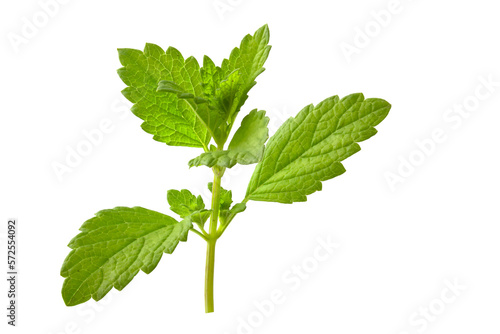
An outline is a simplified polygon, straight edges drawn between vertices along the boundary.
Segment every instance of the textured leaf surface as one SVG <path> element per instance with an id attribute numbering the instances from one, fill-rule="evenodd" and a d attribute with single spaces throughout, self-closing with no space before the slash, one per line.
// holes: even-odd
<path id="1" fill-rule="evenodd" d="M 192 222 L 197 224 L 203 226 L 210 216 L 212 210 L 206 210 L 205 205 L 201 196 L 197 196 L 193 195 L 190 191 L 186 189 L 182 189 L 181 191 L 175 190 L 169 190 L 167 193 L 167 200 L 170 205 L 170 209 L 174 212 L 178 214 L 182 218 L 189 218 Z"/>
<path id="2" fill-rule="evenodd" d="M 244 165 L 256 163 L 261 159 L 264 149 L 264 145 L 268 138 L 268 130 L 267 126 L 270 119 L 265 115 L 265 111 L 257 111 L 256 109 L 247 114 L 242 121 L 241 125 L 235 133 L 229 145 L 227 150 L 206 152 L 188 162 L 190 167 L 204 165 L 210 167 L 217 166 L 230 168 L 238 163 Z"/>
<path id="3" fill-rule="evenodd" d="M 271 47 L 269 43 L 270 36 L 268 26 L 264 25 L 255 32 L 254 35 L 246 35 L 241 42 L 240 47 L 233 49 L 228 59 L 224 59 L 220 68 L 220 79 L 226 79 L 231 78 L 231 73 L 238 72 L 238 80 L 229 80 L 232 85 L 238 84 L 237 91 L 231 89 L 227 89 L 228 92 L 234 92 L 230 99 L 226 99 L 225 105 L 226 105 L 225 113 L 229 124 L 233 124 L 237 114 L 247 99 L 249 90 L 256 84 L 255 80 L 265 69 L 263 66 L 269 54 Z"/>
<path id="4" fill-rule="evenodd" d="M 166 215 L 139 207 L 118 207 L 113 209 L 105 210 L 98 212 L 95 217 L 88 220 L 80 227 L 81 233 L 71 240 L 69 246 L 72 250 L 65 260 L 61 270 L 61 275 L 66 278 L 63 285 L 62 294 L 66 305 L 70 306 L 82 303 L 90 299 L 100 300 L 114 287 L 119 290 L 123 289 L 132 279 L 141 270 L 149 274 L 157 265 L 161 258 L 163 253 L 172 253 L 176 247 L 179 241 L 186 241 L 188 232 L 192 224 L 189 219 L 178 222 L 173 218 Z"/>
<path id="5" fill-rule="evenodd" d="M 222 75 L 220 67 L 216 66 L 210 57 L 205 55 L 203 61 L 203 65 L 200 70 L 202 78 L 203 86 L 205 95 L 211 97 L 215 96 L 220 83 L 222 79 Z"/>
<path id="6" fill-rule="evenodd" d="M 221 69 L 215 66 L 209 57 L 205 55 L 204 62 L 207 69 L 200 69 L 204 90 L 204 96 L 196 96 L 174 82 L 169 80 L 160 80 L 157 91 L 176 94 L 178 98 L 186 100 L 195 111 L 204 110 L 208 113 L 207 117 L 200 115 L 207 125 L 209 124 L 211 134 L 217 144 L 223 146 L 227 139 L 229 127 L 227 123 L 228 112 L 231 108 L 231 106 L 241 87 L 238 70 L 233 71 L 225 78 L 221 79 Z M 200 106 L 202 104 L 206 105 Z"/>
<path id="7" fill-rule="evenodd" d="M 155 140 L 171 145 L 181 146 L 200 147 L 206 148 L 211 136 L 208 130 L 211 125 L 209 106 L 203 104 L 194 106 L 185 99 L 180 98 L 175 94 L 167 94 L 163 92 L 157 92 L 157 87 L 160 80 L 169 80 L 176 83 L 184 91 L 195 96 L 203 96 L 203 88 L 199 64 L 192 56 L 185 60 L 179 51 L 171 46 L 165 51 L 157 45 L 147 44 L 143 52 L 135 49 L 119 49 L 119 58 L 123 67 L 118 70 L 119 76 L 128 87 L 122 91 L 123 95 L 134 104 L 131 110 L 137 116 L 143 120 L 142 128 L 147 132 L 153 135 Z"/>
<path id="8" fill-rule="evenodd" d="M 175 190 L 169 190 L 167 193 L 167 200 L 169 204 L 172 211 L 178 214 L 181 218 L 185 218 L 194 212 L 205 208 L 205 205 L 201 196 L 197 196 L 193 195 L 190 191 L 186 189 L 182 189 L 181 191 Z"/>
<path id="9" fill-rule="evenodd" d="M 247 189 L 246 198 L 251 200 L 290 203 L 300 201 L 306 201 L 306 196 L 322 188 L 321 182 L 337 176 L 345 172 L 341 161 L 359 151 L 360 147 L 357 143 L 367 139 L 376 134 L 375 126 L 381 122 L 387 115 L 390 109 L 390 104 L 383 100 L 373 98 L 365 100 L 362 94 L 352 94 L 340 100 L 336 95 L 326 99 L 316 106 L 311 105 L 307 106 L 294 118 L 288 119 L 269 140 L 262 159 L 255 169 Z"/>

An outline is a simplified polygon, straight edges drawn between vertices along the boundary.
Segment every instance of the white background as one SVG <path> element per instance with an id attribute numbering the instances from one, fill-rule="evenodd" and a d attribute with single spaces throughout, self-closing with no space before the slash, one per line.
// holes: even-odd
<path id="1" fill-rule="evenodd" d="M 243 0 L 151 1 L 61 1 L 45 23 L 40 1 L 2 1 L 0 12 L 2 39 L 0 70 L 1 111 L 0 220 L 17 217 L 20 223 L 19 326 L 7 333 L 284 333 L 499 333 L 500 302 L 498 194 L 499 184 L 498 133 L 500 97 L 500 59 L 498 7 L 492 0 L 459 1 L 401 0 L 395 8 L 390 0 L 286 1 Z M 290 205 L 250 202 L 247 211 L 237 217 L 217 245 L 215 292 L 216 313 L 204 315 L 203 292 L 205 244 L 194 234 L 171 255 L 166 255 L 151 275 L 140 273 L 121 293 L 114 290 L 105 301 L 66 308 L 60 294 L 63 278 L 59 276 L 60 267 L 69 250 L 66 245 L 84 221 L 101 209 L 137 205 L 169 214 L 166 190 L 186 188 L 206 196 L 206 183 L 212 179 L 208 167 L 187 169 L 187 161 L 200 153 L 195 149 L 172 147 L 156 142 L 140 128 L 141 120 L 132 115 L 119 93 L 125 86 L 115 72 L 120 66 L 116 50 L 119 46 L 140 49 L 148 42 L 177 48 L 185 55 L 200 58 L 206 53 L 218 63 L 247 35 L 265 23 L 270 24 L 272 49 L 264 71 L 241 113 L 257 108 L 268 110 L 271 132 L 304 106 L 336 94 L 342 96 L 355 92 L 388 100 L 394 106 L 375 137 L 361 144 L 362 151 L 344 162 L 348 173 L 324 183 L 323 191 L 310 195 L 307 202 Z M 84 131 L 95 130 L 107 118 L 113 127 L 78 165 L 59 179 L 53 168 L 54 162 L 65 164 L 68 152 L 85 141 Z M 228 173 L 222 185 L 233 190 L 233 198 L 241 200 L 254 166 L 244 166 Z M 321 238 L 334 240 L 341 245 L 320 264 L 311 258 Z M 269 299 L 273 289 L 284 293 L 284 301 L 264 316 L 255 305 Z M 2 334 L 6 326 L 6 284 L 2 278 Z M 310 273 L 300 280 L 289 269 L 305 264 Z M 374 13 L 393 11 L 383 25 L 375 22 Z M 39 31 L 23 36 L 23 26 L 35 21 Z M 458 296 L 447 290 L 447 282 L 460 284 Z M 342 50 L 348 43 L 358 51 L 347 58 Z M 497 84 L 490 91 L 480 82 L 489 78 Z M 440 143 L 428 144 L 435 132 L 441 132 Z M 463 119 L 456 111 L 465 105 L 470 111 Z M 401 174 L 391 187 L 386 177 Z M 425 156 L 416 141 L 427 142 Z M 368 40 L 358 32 L 370 28 Z M 5 253 L 5 226 L 0 249 Z M 19 46 L 11 42 L 15 38 L 25 38 Z"/>

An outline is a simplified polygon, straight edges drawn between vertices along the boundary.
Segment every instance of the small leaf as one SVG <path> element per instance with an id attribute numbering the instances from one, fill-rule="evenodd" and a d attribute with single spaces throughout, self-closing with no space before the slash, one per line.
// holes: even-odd
<path id="1" fill-rule="evenodd" d="M 244 118 L 239 129 L 235 133 L 229 145 L 227 150 L 210 152 L 204 153 L 188 162 L 190 167 L 204 165 L 210 167 L 217 166 L 230 168 L 238 163 L 244 165 L 256 163 L 261 159 L 264 149 L 264 145 L 268 138 L 268 130 L 267 125 L 270 119 L 265 115 L 265 111 L 257 111 L 256 109 Z"/>
<path id="2" fill-rule="evenodd" d="M 306 196 L 323 188 L 321 182 L 337 176 L 345 172 L 341 161 L 359 151 L 360 147 L 357 143 L 365 140 L 376 134 L 375 126 L 381 122 L 387 115 L 390 109 L 390 104 L 383 100 L 373 98 L 365 100 L 362 94 L 352 94 L 340 100 L 336 95 L 326 99 L 316 106 L 311 105 L 307 106 L 294 118 L 288 119 L 269 140 L 261 162 L 257 165 L 247 189 L 246 198 L 251 200 L 290 203 L 300 201 L 306 201 Z"/>
<path id="3" fill-rule="evenodd" d="M 220 210 L 228 210 L 233 201 L 232 200 L 232 192 L 231 190 L 227 190 L 221 187 L 220 194 Z M 213 188 L 213 183 L 209 181 L 208 185 L 208 188 L 211 193 Z"/>
<path id="4" fill-rule="evenodd" d="M 219 218 L 220 218 L 222 224 L 224 225 L 229 218 L 229 217 L 233 217 L 238 213 L 243 212 L 246 208 L 246 203 L 238 203 L 231 207 L 232 202 L 232 191 L 229 191 L 221 187 L 220 198 Z M 213 183 L 209 181 L 208 185 L 208 189 L 212 192 Z"/>
<path id="5" fill-rule="evenodd" d="M 159 262 L 163 253 L 172 253 L 176 247 L 179 241 L 186 241 L 188 232 L 192 225 L 189 219 L 179 222 L 169 216 L 139 207 L 117 207 L 113 209 L 98 212 L 95 217 L 88 220 L 82 225 L 80 234 L 73 238 L 68 246 L 73 249 L 64 261 L 61 271 L 61 275 L 66 278 L 62 290 L 62 295 L 66 305 L 71 306 L 82 303 L 92 298 L 97 301 L 101 299 L 114 287 L 120 291 L 127 285 L 140 270 L 148 274 L 153 271 Z"/>
<path id="6" fill-rule="evenodd" d="M 189 217 L 194 224 L 195 222 L 198 226 L 203 227 L 206 222 L 210 217 L 212 212 L 212 210 L 207 210 L 203 209 L 203 210 L 196 211 L 192 213 Z"/>
<path id="7" fill-rule="evenodd" d="M 235 204 L 231 209 L 230 207 L 233 202 L 232 197 L 232 191 L 225 189 L 221 187 L 220 196 L 219 217 L 222 223 L 224 224 L 228 216 L 233 213 L 235 214 L 243 211 L 246 209 L 246 205 L 243 203 L 239 203 Z M 208 185 L 208 189 L 212 192 L 213 183 L 209 181 Z"/>
<path id="8" fill-rule="evenodd" d="M 170 208 L 173 212 L 177 213 L 181 218 L 187 219 L 189 218 L 192 222 L 197 224 L 202 228 L 210 216 L 212 210 L 206 210 L 205 205 L 201 196 L 200 195 L 196 196 L 186 189 L 182 189 L 181 191 L 175 190 L 169 190 L 167 193 L 167 200 L 171 207 Z"/>
<path id="9" fill-rule="evenodd" d="M 221 218 L 221 222 L 222 224 L 226 224 L 227 220 L 230 219 L 234 218 L 235 215 L 246 210 L 246 204 L 244 203 L 237 203 L 230 209 L 225 212 L 220 218 Z"/>
<path id="10" fill-rule="evenodd" d="M 167 200 L 170 205 L 170 209 L 174 212 L 178 214 L 182 219 L 190 215 L 194 212 L 205 209 L 205 205 L 201 196 L 197 196 L 193 195 L 190 191 L 186 189 L 182 189 L 181 191 L 175 190 L 168 190 L 167 195 Z"/>

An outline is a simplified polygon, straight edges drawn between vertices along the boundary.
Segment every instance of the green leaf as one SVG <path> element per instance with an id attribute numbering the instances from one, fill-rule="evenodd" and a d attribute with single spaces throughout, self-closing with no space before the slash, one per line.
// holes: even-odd
<path id="1" fill-rule="evenodd" d="M 223 219 L 228 216 L 230 207 L 233 201 L 232 200 L 232 192 L 231 190 L 227 190 L 221 187 L 220 192 L 220 194 L 219 217 L 221 221 L 225 220 Z M 208 189 L 212 192 L 213 183 L 209 181 L 208 185 Z"/>
<path id="2" fill-rule="evenodd" d="M 387 115 L 391 107 L 389 103 L 381 99 L 370 98 L 365 100 L 362 94 L 353 94 L 340 99 L 336 96 L 330 97 L 320 103 L 315 107 L 311 104 L 307 106 L 294 118 L 288 119 L 269 140 L 261 162 L 257 165 L 247 189 L 246 199 L 286 203 L 301 201 L 306 201 L 306 196 L 323 188 L 321 182 L 337 176 L 345 172 L 344 166 L 339 162 L 359 151 L 361 147 L 356 143 L 367 139 L 376 134 L 375 126 L 381 122 Z"/>
<path id="3" fill-rule="evenodd" d="M 200 69 L 205 95 L 209 97 L 211 96 L 215 96 L 217 90 L 220 82 L 224 78 L 220 77 L 222 76 L 220 67 L 216 66 L 212 60 L 207 56 L 205 54 L 203 61 L 203 67 Z"/>
<path id="4" fill-rule="evenodd" d="M 101 299 L 114 287 L 120 291 L 127 285 L 140 270 L 148 274 L 156 267 L 164 253 L 172 253 L 180 241 L 186 241 L 188 232 L 192 225 L 189 219 L 179 222 L 169 216 L 139 207 L 118 207 L 98 212 L 95 217 L 88 220 L 81 226 L 80 232 L 68 245 L 72 250 L 65 260 L 61 270 L 61 275 L 66 278 L 63 285 L 62 295 L 66 305 L 71 306 L 82 303 L 92 298 L 97 301 Z"/>
<path id="5" fill-rule="evenodd" d="M 221 222 L 224 226 L 226 224 L 228 220 L 232 220 L 236 214 L 237 214 L 246 210 L 246 204 L 244 203 L 238 203 L 233 206 L 233 207 L 222 214 L 220 218 L 221 218 Z"/>
<path id="6" fill-rule="evenodd" d="M 193 195 L 190 191 L 186 189 L 182 189 L 181 191 L 175 190 L 168 190 L 167 195 L 167 200 L 169 204 L 172 211 L 176 213 L 182 218 L 184 218 L 190 215 L 194 212 L 204 209 L 205 205 L 201 196 L 197 196 Z"/>
<path id="7" fill-rule="evenodd" d="M 237 69 L 230 73 L 222 80 L 220 82 L 218 90 L 216 90 L 215 95 L 217 106 L 219 110 L 226 111 L 230 110 L 232 104 L 238 92 L 240 85 L 240 73 Z"/>
<path id="8" fill-rule="evenodd" d="M 212 210 L 206 210 L 205 205 L 201 196 L 197 196 L 193 195 L 190 191 L 186 189 L 182 189 L 181 191 L 175 190 L 169 190 L 167 193 L 167 200 L 170 205 L 170 209 L 174 212 L 178 214 L 182 218 L 190 218 L 192 222 L 198 224 L 199 226 L 203 226 L 210 216 Z"/>
<path id="9" fill-rule="evenodd" d="M 230 216 L 234 217 L 238 213 L 243 212 L 246 208 L 246 203 L 238 203 L 231 207 L 232 202 L 233 204 L 232 195 L 232 191 L 229 191 L 221 187 L 220 198 L 219 217 L 223 226 Z M 208 189 L 212 192 L 213 183 L 209 181 L 208 185 Z"/>
<path id="10" fill-rule="evenodd" d="M 268 26 L 264 25 L 255 32 L 254 35 L 246 35 L 241 42 L 240 47 L 233 49 L 228 59 L 224 59 L 221 66 L 221 78 L 227 78 L 233 72 L 237 70 L 239 74 L 239 84 L 241 85 L 230 103 L 230 107 L 227 111 L 227 119 L 230 126 L 233 124 L 237 114 L 247 99 L 249 90 L 255 85 L 257 76 L 265 70 L 263 66 L 270 52 L 271 46 L 268 45 L 270 36 Z"/>
<path id="11" fill-rule="evenodd" d="M 255 109 L 248 114 L 242 121 L 241 125 L 235 133 L 229 145 L 227 150 L 206 152 L 188 162 L 190 167 L 204 165 L 211 167 L 216 165 L 222 167 L 230 168 L 237 164 L 247 165 L 259 162 L 262 157 L 264 149 L 264 145 L 268 138 L 268 130 L 267 126 L 270 119 L 265 115 L 265 111 L 258 111 Z"/>
<path id="12" fill-rule="evenodd" d="M 210 217 L 212 212 L 212 210 L 208 210 L 204 209 L 192 213 L 189 217 L 193 223 L 195 223 L 201 227 L 203 227 L 206 222 Z"/>
<path id="13" fill-rule="evenodd" d="M 246 207 L 246 204 L 244 203 L 236 203 L 230 210 L 230 212 L 235 214 L 238 213 L 245 211 Z"/>
<path id="14" fill-rule="evenodd" d="M 131 110 L 136 116 L 144 120 L 142 127 L 145 131 L 153 135 L 153 139 L 170 145 L 206 148 L 211 138 L 210 128 L 216 127 L 215 123 L 221 119 L 216 117 L 216 112 L 210 111 L 206 104 L 192 104 L 174 94 L 167 94 L 163 92 L 157 92 L 158 83 L 162 80 L 168 80 L 174 82 L 186 93 L 196 96 L 203 96 L 203 86 L 198 62 L 192 56 L 185 60 L 180 52 L 171 46 L 165 51 L 155 44 L 146 44 L 144 51 L 132 49 L 119 49 L 119 58 L 123 67 L 118 70 L 119 76 L 128 87 L 122 91 L 123 95 L 134 104 Z"/>
<path id="15" fill-rule="evenodd" d="M 228 134 L 229 125 L 227 122 L 232 109 L 233 104 L 237 99 L 240 94 L 242 87 L 242 80 L 240 80 L 240 75 L 238 70 L 234 70 L 218 83 L 218 86 L 214 93 L 214 95 L 210 98 L 211 102 L 210 107 L 218 110 L 221 116 L 224 120 L 225 127 L 221 128 L 221 131 L 225 130 L 226 137 L 223 139 L 227 139 Z"/>
<path id="16" fill-rule="evenodd" d="M 221 187 L 220 194 L 220 211 L 224 210 L 228 210 L 233 201 L 232 200 L 232 192 L 231 190 L 227 190 Z M 209 182 L 208 184 L 208 188 L 210 192 L 212 192 L 213 182 Z"/>
<path id="17" fill-rule="evenodd" d="M 207 56 L 204 57 L 203 67 L 200 69 L 206 98 L 210 101 L 210 108 L 217 109 L 224 121 L 225 127 L 220 129 L 222 131 L 227 135 L 227 121 L 231 107 L 237 94 L 241 86 L 240 74 L 238 69 L 236 69 L 224 76 L 220 67 L 216 66 L 212 60 Z"/>

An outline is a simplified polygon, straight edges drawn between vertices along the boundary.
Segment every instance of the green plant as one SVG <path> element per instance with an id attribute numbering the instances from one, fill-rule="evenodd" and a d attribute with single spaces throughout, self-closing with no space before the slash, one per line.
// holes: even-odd
<path id="1" fill-rule="evenodd" d="M 224 59 L 219 68 L 205 55 L 202 68 L 194 57 L 184 59 L 179 51 L 171 47 L 165 51 L 156 45 L 147 44 L 144 51 L 129 49 L 119 49 L 119 57 L 123 67 L 118 70 L 119 76 L 128 87 L 123 90 L 124 96 L 134 103 L 131 111 L 143 121 L 142 128 L 156 140 L 174 146 L 184 146 L 202 148 L 205 152 L 188 162 L 190 166 L 207 166 L 213 169 L 214 179 L 208 186 L 212 194 L 211 207 L 206 209 L 202 198 L 185 189 L 167 191 L 167 198 L 171 210 L 180 216 L 180 221 L 164 214 L 138 207 L 120 207 L 101 211 L 82 225 L 80 232 L 68 245 L 72 249 L 61 268 L 61 274 L 65 279 L 62 292 L 66 305 L 77 305 L 90 299 L 101 300 L 113 287 L 122 290 L 140 270 L 149 274 L 157 265 L 164 253 L 172 253 L 179 241 L 186 241 L 189 230 L 207 242 L 205 289 L 206 312 L 214 311 L 213 298 L 214 260 L 216 243 L 237 214 L 245 210 L 248 200 L 284 203 L 306 201 L 306 196 L 322 188 L 321 182 L 346 172 L 341 161 L 360 150 L 358 143 L 371 137 L 377 132 L 374 127 L 384 119 L 390 110 L 390 104 L 380 99 L 365 99 L 362 94 L 353 94 L 340 99 L 336 96 L 329 97 L 315 106 L 311 104 L 302 109 L 295 118 L 288 119 L 267 142 L 269 118 L 256 108 L 246 115 L 226 148 L 225 145 L 238 114 L 263 67 L 269 53 L 269 31 L 266 25 L 244 38 L 239 48 L 233 49 L 228 59 Z M 233 206 L 232 192 L 221 188 L 221 180 L 226 169 L 238 164 L 248 165 L 258 163 L 248 186 L 245 198 Z M 204 224 L 209 220 L 208 229 Z"/>

